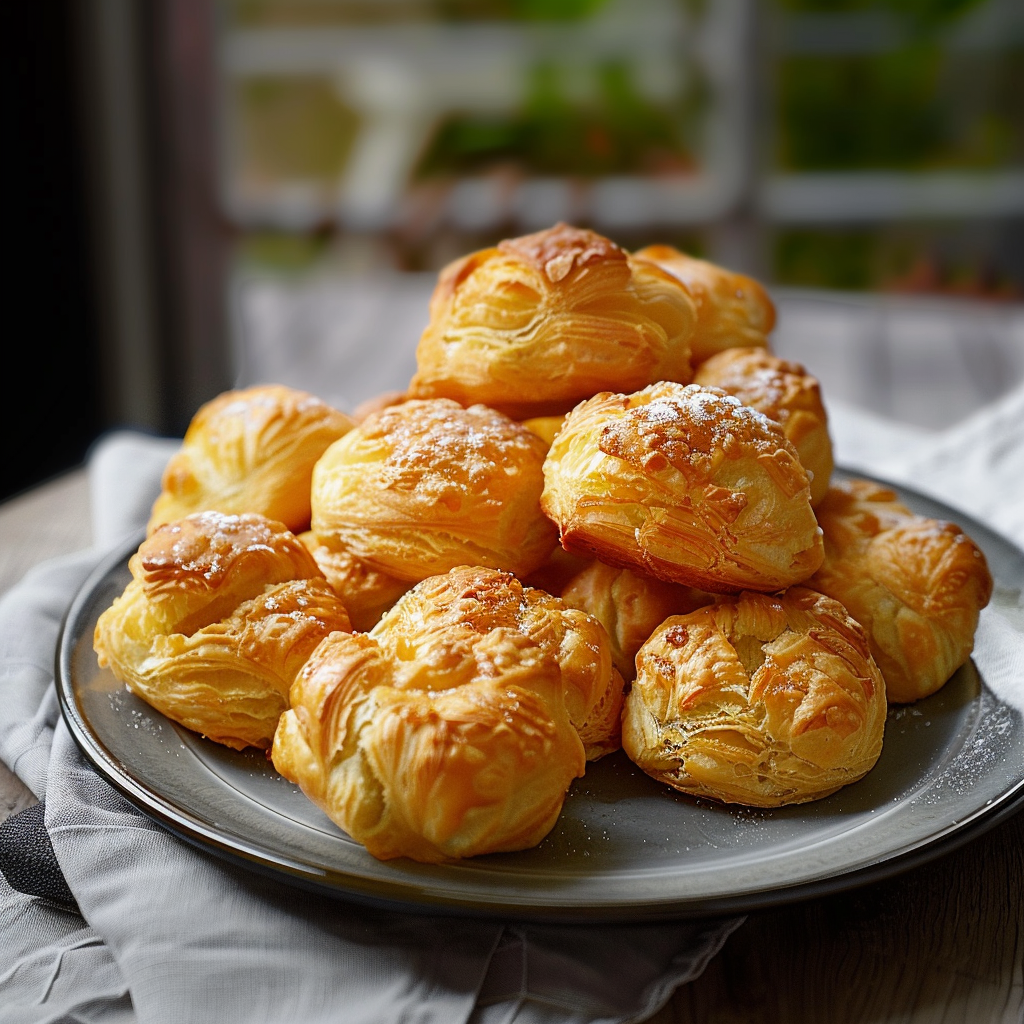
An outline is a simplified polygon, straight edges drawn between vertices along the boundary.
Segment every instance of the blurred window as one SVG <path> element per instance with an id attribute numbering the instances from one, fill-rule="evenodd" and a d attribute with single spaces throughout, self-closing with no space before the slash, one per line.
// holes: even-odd
<path id="1" fill-rule="evenodd" d="M 626 245 L 669 242 L 784 284 L 832 288 L 922 290 L 1017 298 L 1024 294 L 1024 255 L 1019 244 L 1024 208 L 1024 5 L 1014 0 L 503 0 L 221 0 L 223 203 L 240 236 L 243 263 L 282 268 L 305 266 L 329 255 L 343 266 L 431 270 L 473 247 L 564 220 L 594 227 Z"/>

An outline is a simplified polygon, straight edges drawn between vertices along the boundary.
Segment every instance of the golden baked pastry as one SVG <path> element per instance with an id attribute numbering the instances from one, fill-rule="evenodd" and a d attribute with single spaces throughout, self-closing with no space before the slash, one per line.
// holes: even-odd
<path id="1" fill-rule="evenodd" d="M 548 416 L 532 417 L 521 422 L 540 437 L 550 446 L 564 422 L 565 414 Z"/>
<path id="2" fill-rule="evenodd" d="M 778 596 L 745 593 L 685 615 L 667 618 L 637 655 L 637 677 L 627 697 L 623 723 L 623 749 L 649 775 L 694 796 L 760 807 L 773 807 L 815 800 L 863 777 L 873 767 L 881 751 L 886 713 L 885 686 L 862 629 L 837 601 L 800 586 Z"/>
<path id="3" fill-rule="evenodd" d="M 828 489 L 834 464 L 826 410 L 822 401 L 819 383 L 801 364 L 781 359 L 762 348 L 731 348 L 712 356 L 698 367 L 694 377 L 694 383 L 719 388 L 736 397 L 744 404 L 756 409 L 780 424 L 786 437 L 796 447 L 801 463 L 810 475 L 811 505 L 816 506 Z"/>
<path id="4" fill-rule="evenodd" d="M 697 321 L 691 341 L 691 358 L 695 367 L 719 351 L 736 346 L 769 348 L 768 337 L 775 325 L 776 315 L 774 304 L 761 284 L 748 276 L 732 272 L 716 264 L 687 255 L 670 245 L 652 245 L 634 252 L 634 259 L 653 262 L 682 282 L 695 302 Z"/>
<path id="5" fill-rule="evenodd" d="M 593 760 L 619 748 L 623 681 L 612 663 L 610 640 L 600 623 L 592 616 L 537 588 L 524 587 L 513 574 L 477 566 L 462 566 L 421 583 L 402 597 L 370 632 L 380 645 L 400 661 L 399 674 L 411 685 L 444 688 L 445 680 L 482 636 L 495 629 L 519 631 L 554 660 L 560 669 L 565 702 L 570 719 L 583 742 L 587 758 Z"/>
<path id="6" fill-rule="evenodd" d="M 161 493 L 154 503 L 147 529 L 150 534 L 160 524 L 175 521 L 193 512 L 211 509 L 230 514 L 255 512 L 281 522 L 296 534 L 308 528 L 310 519 L 310 483 L 313 466 L 326 449 L 354 425 L 351 419 L 309 393 L 280 385 L 267 385 L 226 392 L 203 405 L 191 420 L 179 451 L 171 458 L 163 475 Z"/>
<path id="7" fill-rule="evenodd" d="M 382 616 L 412 585 L 409 581 L 398 579 L 373 568 L 356 558 L 346 549 L 334 550 L 309 530 L 298 537 L 311 553 L 320 569 L 348 612 L 353 629 L 365 632 L 370 630 Z"/>
<path id="8" fill-rule="evenodd" d="M 335 552 L 346 552 L 369 568 L 401 581 L 416 582 L 462 564 L 480 564 L 526 574 L 542 564 L 557 542 L 556 530 L 539 509 L 546 444 L 536 434 L 493 409 L 481 405 L 465 408 L 449 399 L 411 400 L 374 413 L 330 447 L 315 466 L 312 485 L 312 531 L 320 544 Z"/>
<path id="9" fill-rule="evenodd" d="M 713 602 L 715 597 L 705 591 L 644 576 L 594 560 L 589 565 L 569 581 L 561 592 L 562 599 L 570 606 L 584 611 L 595 617 L 605 629 L 611 640 L 613 662 L 625 680 L 632 680 L 636 674 L 635 657 L 640 648 L 663 621 L 671 615 L 684 614 Z"/>
<path id="10" fill-rule="evenodd" d="M 808 477 L 780 426 L 718 389 L 662 382 L 631 395 L 603 393 L 574 408 L 551 447 L 544 465 L 545 485 L 540 504 L 558 526 L 563 548 L 590 555 L 607 564 L 715 593 L 748 590 L 775 591 L 805 580 L 819 567 L 823 556 L 821 533 L 810 505 Z"/>
<path id="11" fill-rule="evenodd" d="M 984 554 L 967 534 L 955 524 L 917 515 L 900 502 L 893 490 L 867 480 L 837 481 L 817 509 L 825 540 L 825 562 L 808 584 L 842 602 L 867 632 L 873 654 L 885 680 L 888 699 L 894 703 L 912 702 L 936 692 L 970 656 L 981 610 L 990 600 L 993 582 Z"/>
<path id="12" fill-rule="evenodd" d="M 332 630 L 349 630 L 348 615 L 307 551 L 282 524 L 252 513 L 233 517 L 209 510 L 157 528 L 128 560 L 132 578 L 123 593 L 98 617 L 93 642 L 101 667 L 107 667 L 138 696 L 177 723 L 231 748 L 269 747 L 296 674 L 318 643 Z"/>
<path id="13" fill-rule="evenodd" d="M 404 402 L 408 397 L 405 391 L 397 390 L 390 390 L 376 395 L 362 402 L 352 410 L 351 417 L 355 423 L 360 423 L 370 415 L 383 409 Z"/>
<path id="14" fill-rule="evenodd" d="M 519 419 L 565 412 L 582 399 L 609 388 L 633 390 L 662 379 L 689 381 L 691 376 L 689 341 L 697 318 L 690 296 L 675 278 L 650 262 L 634 260 L 626 251 L 597 233 L 560 224 L 548 230 L 506 241 L 456 260 L 442 271 L 430 303 L 430 319 L 417 347 L 417 368 L 409 387 L 410 397 L 449 397 L 465 405 L 482 402 Z"/>
<path id="15" fill-rule="evenodd" d="M 585 772 L 584 744 L 572 718 L 574 711 L 591 720 L 601 703 L 595 662 L 612 672 L 608 655 L 595 660 L 587 633 L 600 626 L 575 630 L 583 615 L 556 609 L 547 594 L 534 600 L 509 573 L 462 566 L 443 576 L 429 579 L 410 590 L 369 634 L 334 634 L 323 642 L 300 673 L 291 692 L 291 710 L 282 715 L 271 753 L 275 767 L 376 858 L 406 857 L 429 863 L 535 846 L 556 821 L 571 781 Z M 589 662 L 587 681 L 581 668 Z"/>

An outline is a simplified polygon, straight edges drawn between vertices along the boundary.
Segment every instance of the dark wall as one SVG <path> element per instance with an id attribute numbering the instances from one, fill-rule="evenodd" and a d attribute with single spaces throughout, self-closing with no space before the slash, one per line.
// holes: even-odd
<path id="1" fill-rule="evenodd" d="M 90 256 L 82 141 L 84 128 L 79 113 L 72 0 L 47 0 L 41 3 L 5 4 L 0 10 L 0 36 L 3 40 L 4 143 L 6 228 L 4 283 L 4 436 L 0 500 L 77 465 L 101 429 L 96 370 L 96 314 L 90 279 Z"/>

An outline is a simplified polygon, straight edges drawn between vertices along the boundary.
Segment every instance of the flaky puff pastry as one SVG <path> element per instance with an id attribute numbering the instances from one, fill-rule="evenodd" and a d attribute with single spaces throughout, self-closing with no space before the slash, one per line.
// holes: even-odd
<path id="1" fill-rule="evenodd" d="M 557 542 L 556 530 L 539 509 L 546 443 L 534 433 L 500 413 L 481 405 L 465 408 L 450 399 L 410 400 L 374 413 L 328 449 L 314 468 L 312 487 L 312 531 L 319 546 L 350 555 L 370 569 L 399 581 L 416 582 L 463 564 L 480 564 L 524 574 L 542 564 Z"/>
<path id="2" fill-rule="evenodd" d="M 269 747 L 296 674 L 318 643 L 331 631 L 350 629 L 348 615 L 307 551 L 282 524 L 254 514 L 230 516 L 210 510 L 158 528 L 128 560 L 132 579 L 122 594 L 99 616 L 93 636 L 100 667 L 107 667 L 137 695 L 177 723 L 231 748 Z"/>
<path id="3" fill-rule="evenodd" d="M 807 474 L 778 424 L 718 389 L 662 382 L 630 395 L 602 393 L 572 410 L 547 454 L 542 509 L 558 526 L 563 548 L 590 555 L 607 564 L 715 593 L 749 590 L 774 591 L 805 580 L 820 566 L 823 555 L 821 533 L 811 507 Z"/>
<path id="4" fill-rule="evenodd" d="M 627 698 L 623 722 L 623 749 L 649 775 L 691 795 L 761 808 L 813 801 L 863 777 L 875 764 L 881 751 L 886 712 L 885 686 L 860 626 L 837 601 L 800 586 L 780 595 L 744 594 L 665 621 L 637 654 L 637 677 Z"/>
<path id="5" fill-rule="evenodd" d="M 364 632 L 369 631 L 381 617 L 413 585 L 407 580 L 401 580 L 373 568 L 344 549 L 334 549 L 319 540 L 311 530 L 299 535 L 299 539 L 308 549 L 334 591 L 346 607 L 354 629 Z"/>
<path id="6" fill-rule="evenodd" d="M 466 568 L 423 582 L 408 593 L 370 634 L 331 635 L 314 653 L 291 690 L 291 709 L 282 716 L 271 753 L 275 767 L 376 858 L 406 857 L 428 863 L 534 847 L 557 820 L 570 782 L 585 771 L 584 747 L 569 708 L 581 695 L 566 683 L 566 671 L 543 626 L 524 630 L 518 616 L 532 618 L 510 576 L 488 570 Z"/>
<path id="7" fill-rule="evenodd" d="M 296 533 L 308 528 L 310 520 L 310 485 L 313 466 L 327 448 L 355 425 L 351 419 L 311 394 L 281 385 L 267 385 L 226 392 L 203 405 L 191 420 L 180 449 L 170 460 L 162 477 L 162 489 L 153 507 L 146 532 L 151 533 L 158 526 L 207 509 L 233 514 L 255 512 L 281 522 Z"/>
<path id="8" fill-rule="evenodd" d="M 762 348 L 732 348 L 713 355 L 697 368 L 693 383 L 720 388 L 779 423 L 786 437 L 794 446 L 810 478 L 811 505 L 816 507 L 828 489 L 834 464 L 827 414 L 822 400 L 819 382 L 801 364 L 781 359 Z"/>
<path id="9" fill-rule="evenodd" d="M 867 480 L 836 481 L 817 510 L 825 538 L 825 562 L 808 584 L 842 602 L 867 631 L 872 653 L 884 676 L 889 702 L 906 704 L 936 692 L 971 655 L 980 612 L 990 599 L 994 583 L 983 552 L 958 525 L 915 514 L 900 502 L 893 490 Z"/>
<path id="10" fill-rule="evenodd" d="M 443 689 L 447 675 L 461 672 L 460 666 L 483 636 L 496 629 L 516 630 L 556 661 L 561 675 L 564 698 L 571 722 L 578 732 L 590 761 L 619 748 L 623 679 L 613 664 L 609 637 L 599 622 L 592 616 L 539 589 L 524 586 L 513 574 L 477 566 L 460 566 L 443 575 L 426 580 L 408 592 L 371 631 L 371 635 L 400 662 L 400 674 L 409 686 Z"/>
<path id="11" fill-rule="evenodd" d="M 775 326 L 776 312 L 770 296 L 759 282 L 747 276 L 733 272 L 711 262 L 695 258 L 667 245 L 651 245 L 635 252 L 634 259 L 652 262 L 671 274 L 684 285 L 694 301 L 697 313 L 697 321 L 691 341 L 691 357 L 695 368 L 717 352 L 736 346 L 769 348 L 769 335 Z"/>
<path id="12" fill-rule="evenodd" d="M 561 591 L 561 597 L 570 606 L 582 610 L 595 617 L 604 627 L 611 641 L 613 662 L 625 680 L 632 680 L 636 675 L 635 655 L 658 626 L 669 616 L 684 614 L 715 601 L 715 596 L 699 589 L 666 582 L 594 560 L 570 580 Z"/>
<path id="13" fill-rule="evenodd" d="M 648 261 L 635 261 L 625 250 L 595 232 L 560 224 L 539 233 L 508 240 L 457 260 L 442 271 L 431 300 L 429 322 L 417 346 L 417 369 L 408 388 L 412 397 L 448 397 L 467 405 L 479 402 L 497 408 L 518 419 L 566 412 L 581 399 L 610 388 L 632 390 L 661 379 L 689 381 L 692 376 L 689 345 L 697 314 L 689 294 L 674 277 Z"/>
<path id="14" fill-rule="evenodd" d="M 546 444 L 550 446 L 564 422 L 565 414 L 528 418 L 521 423 L 544 440 Z"/>

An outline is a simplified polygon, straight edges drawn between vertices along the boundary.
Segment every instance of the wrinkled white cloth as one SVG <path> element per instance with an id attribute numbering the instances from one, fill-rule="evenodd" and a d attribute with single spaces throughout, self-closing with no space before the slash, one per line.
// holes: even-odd
<path id="1" fill-rule="evenodd" d="M 1024 540 L 1024 385 L 944 432 L 931 432 L 892 422 L 858 408 L 831 401 L 827 408 L 837 463 L 847 468 L 907 485 L 958 510 L 968 514 L 1021 546 Z"/>
<path id="2" fill-rule="evenodd" d="M 607 1024 L 644 1021 L 661 1007 L 675 988 L 698 976 L 742 918 L 629 926 L 541 926 L 408 915 L 326 900 L 236 868 L 177 839 L 131 806 L 90 769 L 60 719 L 53 683 L 54 651 L 62 614 L 103 551 L 140 529 L 157 489 L 159 473 L 175 443 L 124 432 L 102 439 L 89 460 L 97 548 L 38 567 L 0 603 L 0 756 L 46 804 L 46 829 L 81 914 L 14 891 L 0 876 L 0 1022 L 68 1021 L 280 1024 L 284 1022 L 527 1024 Z M 963 510 L 1024 545 L 1024 388 L 946 433 L 918 432 L 838 404 L 828 410 L 838 462 L 845 467 L 906 484 Z M 1024 675 L 1021 630 L 988 608 L 983 616 L 988 662 L 978 665 L 987 682 L 1004 680 L 1011 697 Z"/>

